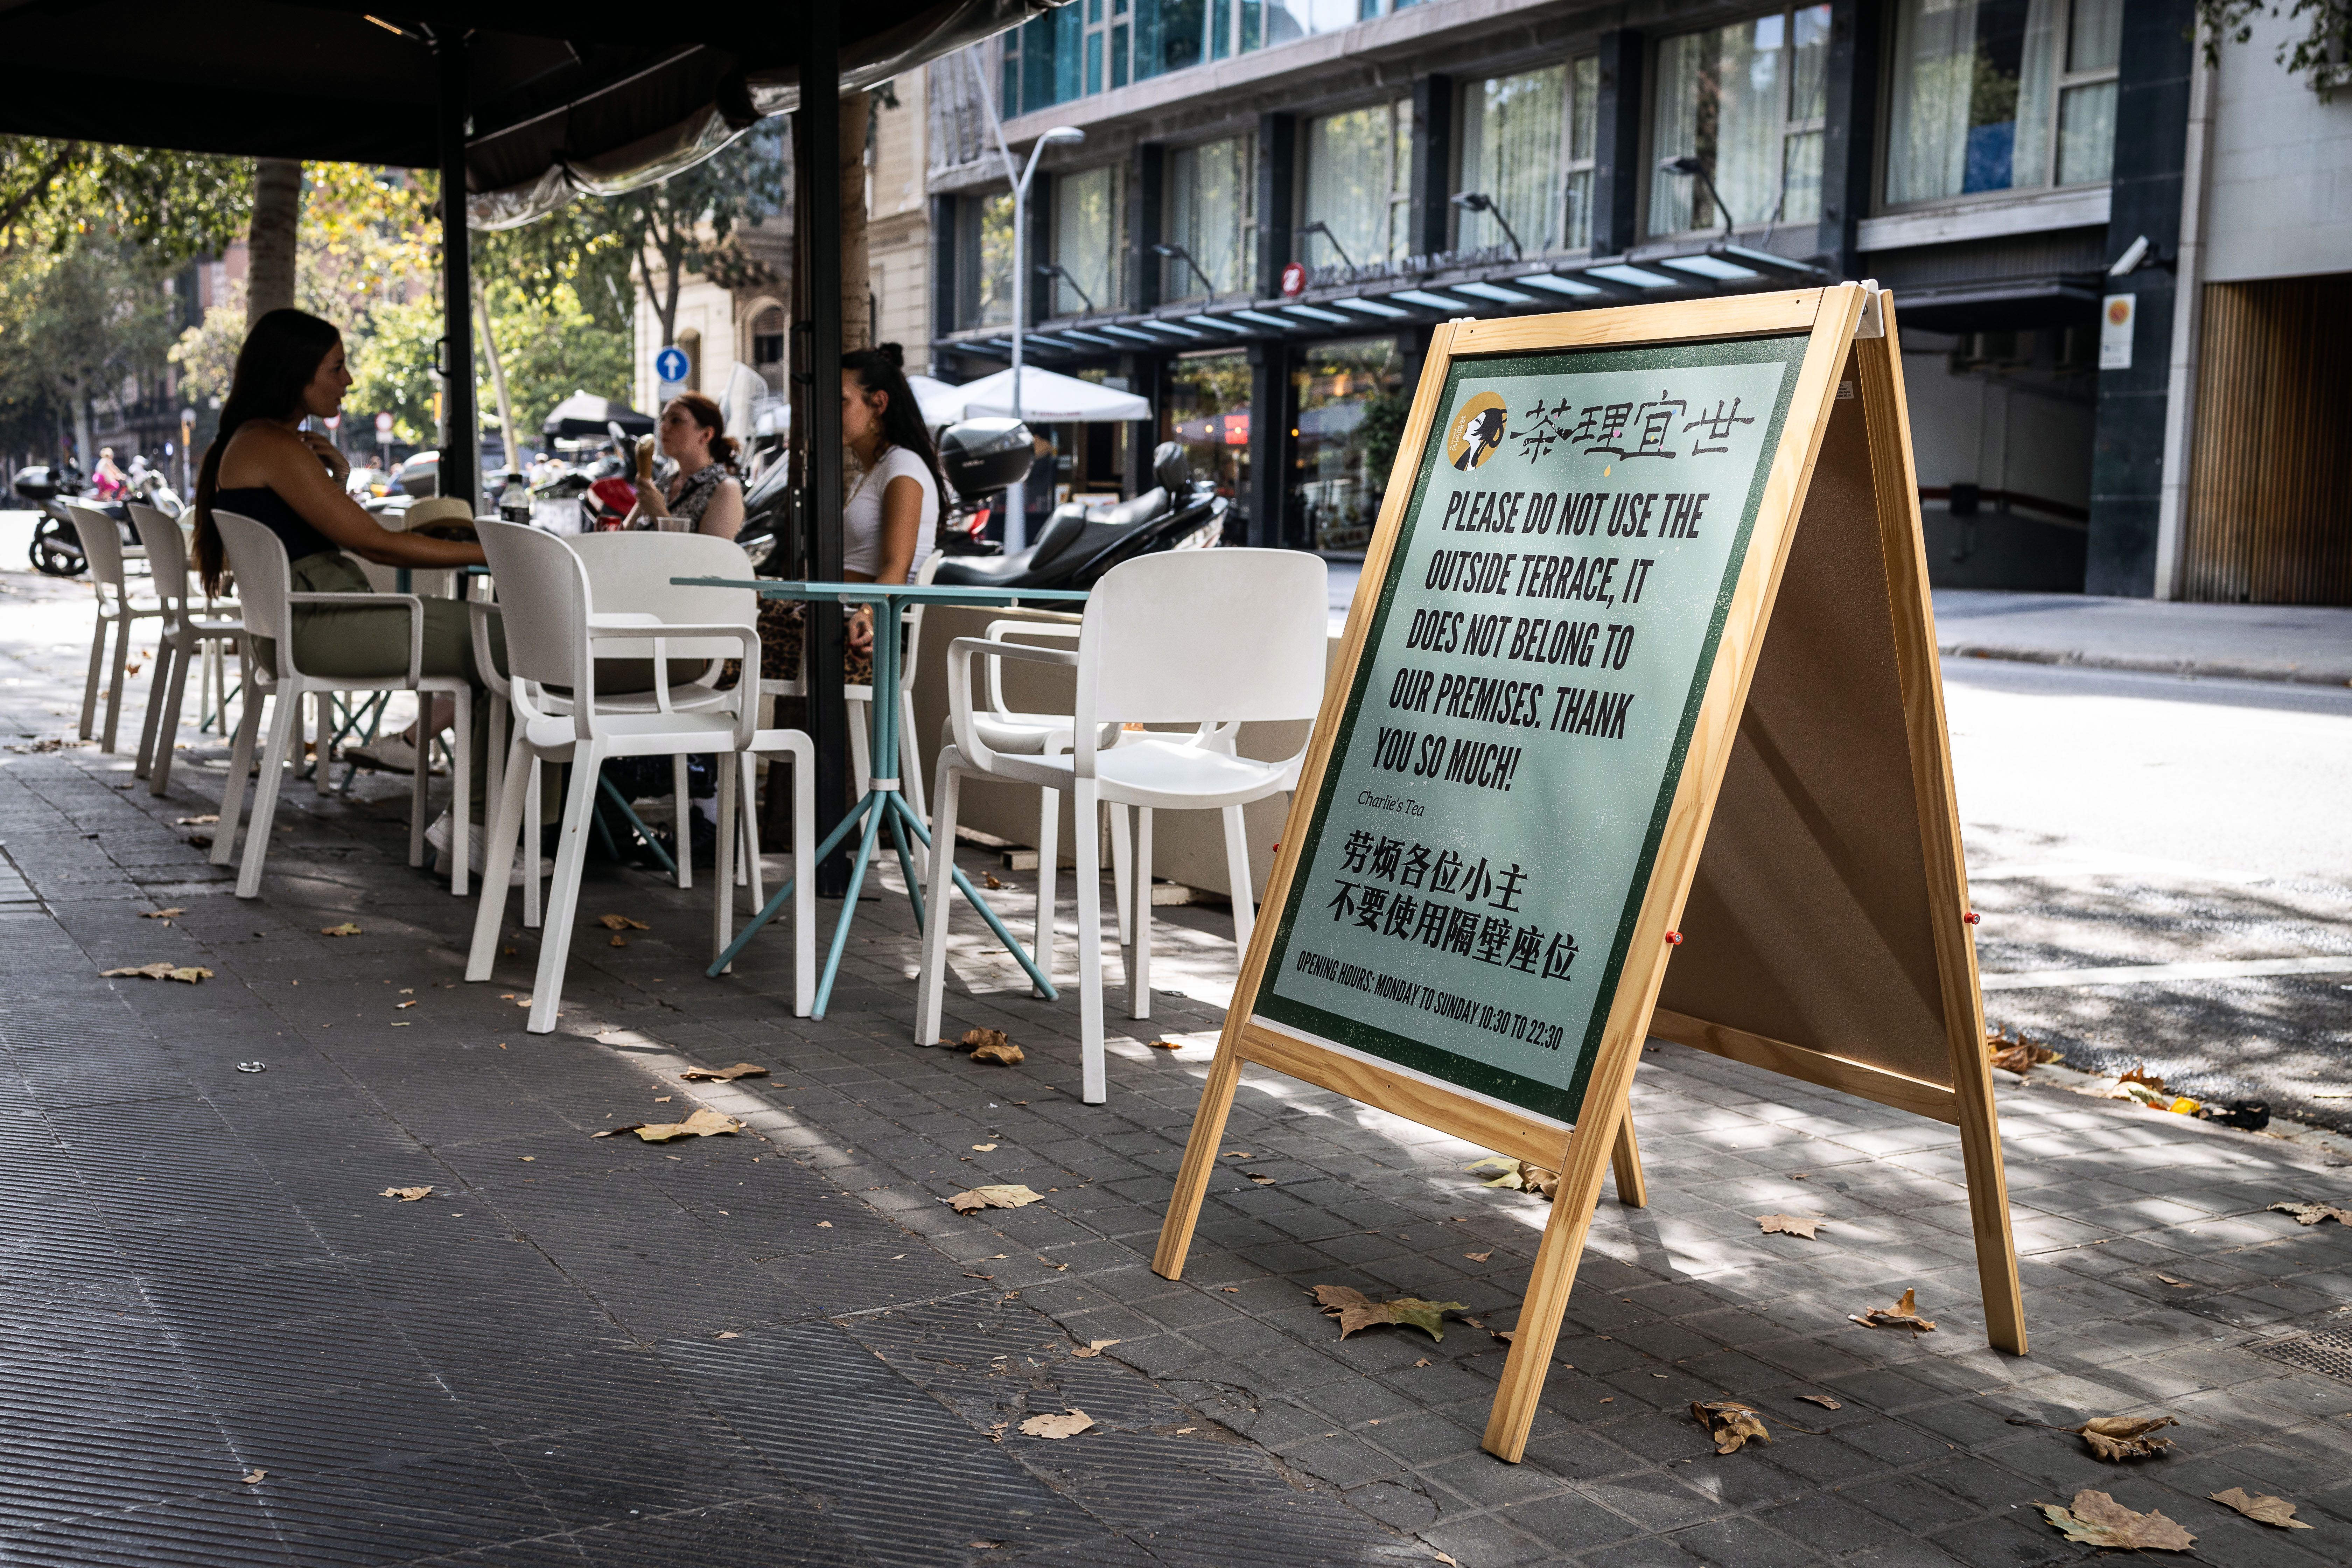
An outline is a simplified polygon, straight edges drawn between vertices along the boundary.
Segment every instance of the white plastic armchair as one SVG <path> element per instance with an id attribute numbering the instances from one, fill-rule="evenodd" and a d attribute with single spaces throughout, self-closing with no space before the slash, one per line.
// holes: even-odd
<path id="1" fill-rule="evenodd" d="M 199 613 L 192 603 L 186 541 L 178 521 L 144 503 L 132 502 L 127 507 L 149 559 L 157 600 L 163 612 L 152 685 L 140 745 L 136 775 L 149 778 L 152 795 L 162 796 L 167 788 L 190 663 L 223 644 L 242 647 L 245 626 L 233 616 Z"/>
<path id="2" fill-rule="evenodd" d="M 248 899 L 257 894 L 286 759 L 306 696 L 352 690 L 446 693 L 456 704 L 451 847 L 453 894 L 465 895 L 468 879 L 471 688 L 461 676 L 425 676 L 422 671 L 424 604 L 416 595 L 292 592 L 290 566 L 282 540 L 266 526 L 248 517 L 217 510 L 212 513 L 237 582 L 247 636 L 244 699 L 212 850 L 213 864 L 228 864 L 242 813 L 246 781 L 266 698 L 271 700 L 271 727 L 263 759 L 236 894 Z M 404 669 L 378 677 L 305 675 L 295 661 L 293 625 L 297 610 L 310 606 L 405 614 L 409 648 Z M 427 769 L 419 766 L 413 776 L 409 864 L 424 864 Z M 259 641 L 271 644 L 269 658 L 260 658 Z"/>
<path id="3" fill-rule="evenodd" d="M 1139 807 L 1137 882 L 1147 888 L 1151 812 L 1160 809 L 1218 810 L 1223 815 L 1237 944 L 1245 949 L 1253 923 L 1253 887 L 1242 807 L 1295 787 L 1306 750 L 1275 762 L 1238 756 L 1234 733 L 1240 723 L 1312 721 L 1323 695 L 1328 633 L 1326 568 L 1320 558 L 1294 551 L 1215 550 L 1155 554 L 1118 566 L 1099 581 L 1087 605 L 1077 647 L 1069 651 L 982 638 L 958 638 L 949 646 L 951 742 L 938 760 L 936 843 L 952 845 L 961 780 L 968 774 L 1074 791 L 1079 825 L 1092 825 L 1097 800 Z M 992 747 L 971 708 L 971 659 L 1013 658 L 1073 668 L 1077 683 L 1068 753 L 1015 754 Z M 1106 1100 L 1100 972 L 1100 871 L 1095 834 L 1076 835 L 1084 1100 Z M 933 856 L 930 910 L 919 985 L 915 1041 L 930 1044 L 939 1038 L 947 956 L 950 856 Z M 1133 910 L 1135 958 L 1130 964 L 1131 1011 L 1148 1016 L 1149 895 Z M 1192 733 L 1128 732 L 1106 749 L 1101 728 L 1129 723 L 1192 725 Z"/>
<path id="4" fill-rule="evenodd" d="M 112 658 L 101 747 L 108 753 L 115 751 L 131 642 L 138 620 L 163 617 L 166 612 L 159 601 L 133 599 L 126 575 L 125 552 L 117 522 L 102 511 L 68 502 L 68 510 L 80 541 L 97 602 L 97 617 L 78 736 L 85 741 L 93 737 L 96 700 L 107 658 L 109 628 L 113 628 Z"/>
<path id="5" fill-rule="evenodd" d="M 714 956 L 728 944 L 731 925 L 739 784 L 754 750 L 786 750 L 788 740 L 755 731 L 751 695 L 739 687 L 729 703 L 686 710 L 657 704 L 651 711 L 614 711 L 596 694 L 597 658 L 741 658 L 755 668 L 759 640 L 748 589 L 740 594 L 740 619 L 676 622 L 641 612 L 601 613 L 593 597 L 586 565 L 562 540 L 523 526 L 485 521 L 477 525 L 501 595 L 514 727 L 489 839 L 485 878 L 467 972 L 468 981 L 488 981 L 495 965 L 508 879 L 520 834 L 531 762 L 572 766 L 528 1029 L 542 1035 L 554 1029 L 601 763 L 609 757 L 719 753 L 718 862 L 712 892 Z M 798 920 L 802 973 L 810 969 L 814 905 L 804 898 Z M 814 862 L 813 845 L 796 845 L 803 882 Z M 570 694 L 560 705 L 547 697 L 550 687 Z"/>

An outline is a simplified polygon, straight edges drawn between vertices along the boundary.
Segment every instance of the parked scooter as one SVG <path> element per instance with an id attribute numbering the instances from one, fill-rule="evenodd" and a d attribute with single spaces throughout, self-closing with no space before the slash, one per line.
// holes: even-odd
<path id="1" fill-rule="evenodd" d="M 65 508 L 70 502 L 105 514 L 116 522 L 128 552 L 143 553 L 124 501 L 99 502 L 89 497 L 89 487 L 75 465 L 69 462 L 57 467 L 38 466 L 18 470 L 13 486 L 16 494 L 42 514 L 36 524 L 29 550 L 30 563 L 40 574 L 58 577 L 77 576 L 88 570 L 79 535 Z M 156 470 L 138 474 L 124 499 L 138 500 L 176 518 L 184 509 L 181 499 Z"/>
<path id="2" fill-rule="evenodd" d="M 1154 451 L 1156 487 L 1128 501 L 1093 509 L 1071 502 L 1055 510 L 1034 546 L 1008 556 L 965 555 L 945 561 L 933 580 L 939 584 L 1010 588 L 1088 588 L 1113 567 L 1140 556 L 1175 549 L 1213 547 L 1222 539 L 1228 503 L 1211 482 L 1193 478 L 1181 445 L 1168 441 Z"/>

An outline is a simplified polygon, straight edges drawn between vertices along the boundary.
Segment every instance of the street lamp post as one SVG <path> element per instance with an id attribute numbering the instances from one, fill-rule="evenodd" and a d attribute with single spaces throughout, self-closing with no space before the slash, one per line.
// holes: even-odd
<path id="1" fill-rule="evenodd" d="M 1524 259 L 1524 254 L 1521 243 L 1498 205 L 1487 195 L 1478 192 L 1461 192 L 1449 198 L 1452 205 L 1470 212 L 1489 216 L 1500 226 L 1513 250 L 1515 259 Z"/>
<path id="2" fill-rule="evenodd" d="M 1039 137 L 1013 188 L 1013 321 L 1012 339 L 1013 414 L 1016 420 L 1024 416 L 1022 392 L 1024 363 L 1024 341 L 1030 289 L 1025 250 L 1027 195 L 1041 155 L 1050 142 L 1076 143 L 1085 141 L 1085 132 L 1063 125 L 1050 129 Z M 1008 554 L 1025 545 L 1025 481 L 1008 487 L 1003 547 Z"/>
<path id="3" fill-rule="evenodd" d="M 1734 242 L 1736 238 L 1733 216 L 1716 186 L 1702 161 L 1694 155 L 1685 154 L 1661 160 L 1658 166 L 1663 172 L 1696 179 L 1706 189 L 1724 220 L 1724 239 L 1727 244 Z"/>

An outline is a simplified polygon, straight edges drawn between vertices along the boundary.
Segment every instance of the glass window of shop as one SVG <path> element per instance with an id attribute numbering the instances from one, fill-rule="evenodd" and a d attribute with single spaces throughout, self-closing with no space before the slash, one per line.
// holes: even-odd
<path id="1" fill-rule="evenodd" d="M 1897 7 L 1885 200 L 1895 206 L 1982 193 L 2102 182 L 2110 176 L 2123 0 L 1901 0 Z"/>
<path id="2" fill-rule="evenodd" d="M 962 199 L 959 204 L 957 312 L 960 327 L 1008 326 L 1013 319 L 1013 202 L 1009 192 Z"/>
<path id="3" fill-rule="evenodd" d="M 1458 208 L 1456 247 L 1469 250 L 1507 244 L 1514 234 L 1526 254 L 1586 247 L 1590 242 L 1590 188 L 1593 165 L 1597 58 L 1586 57 L 1551 68 L 1467 83 L 1463 95 L 1459 190 L 1483 194 L 1500 210 L 1501 224 L 1494 214 Z"/>
<path id="4" fill-rule="evenodd" d="M 1418 0 L 1076 0 L 1003 35 L 998 44 L 1000 110 L 1008 118 L 1196 65 L 1353 26 L 1413 5 Z"/>
<path id="5" fill-rule="evenodd" d="M 1394 259 L 1406 254 L 1412 131 L 1410 100 L 1399 100 L 1317 118 L 1308 122 L 1305 138 L 1307 159 L 1306 200 L 1301 223 L 1298 258 L 1311 267 L 1337 264 L 1359 266 Z"/>
<path id="6" fill-rule="evenodd" d="M 1654 142 L 1660 162 L 1693 154 L 1707 171 L 1735 227 L 1815 222 L 1820 213 L 1821 159 L 1832 7 L 1821 5 L 1779 11 L 1665 40 L 1659 45 Z M 1700 180 L 1659 168 L 1652 178 L 1649 229 L 1654 236 L 1719 226 L 1725 220 Z"/>
<path id="7" fill-rule="evenodd" d="M 1123 307 L 1123 171 L 1119 165 L 1102 165 L 1090 170 L 1055 175 L 1053 184 L 1053 261 L 1061 270 L 1053 279 L 1053 312 L 1056 315 L 1118 310 Z"/>
<path id="8" fill-rule="evenodd" d="M 1182 445 L 1194 477 L 1213 479 L 1219 493 L 1234 502 L 1237 510 L 1246 508 L 1253 372 L 1244 353 L 1213 353 L 1177 357 L 1169 365 L 1166 395 L 1161 401 L 1161 438 Z"/>
<path id="9" fill-rule="evenodd" d="M 1402 434 L 1410 398 L 1403 385 L 1402 353 L 1394 337 L 1325 342 L 1299 349 L 1293 375 L 1297 421 L 1289 495 L 1290 535 L 1323 552 L 1360 552 L 1370 541 Z"/>
<path id="10" fill-rule="evenodd" d="M 1164 173 L 1167 209 L 1164 229 L 1170 242 L 1187 252 L 1199 270 L 1181 257 L 1166 258 L 1162 263 L 1161 299 L 1171 301 L 1201 298 L 1212 291 L 1219 295 L 1248 293 L 1255 265 L 1255 137 L 1240 136 L 1173 150 L 1167 158 Z"/>

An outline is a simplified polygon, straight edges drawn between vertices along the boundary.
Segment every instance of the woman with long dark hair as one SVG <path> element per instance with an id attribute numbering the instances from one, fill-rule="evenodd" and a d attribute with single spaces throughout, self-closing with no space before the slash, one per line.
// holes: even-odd
<path id="1" fill-rule="evenodd" d="M 843 513 L 843 581 L 906 583 L 932 551 L 948 489 L 932 441 L 905 374 L 900 345 L 887 342 L 842 355 L 842 426 L 845 458 L 852 471 Z M 763 675 L 789 679 L 798 677 L 805 605 L 772 602 L 762 613 Z M 848 683 L 870 683 L 874 628 L 872 605 L 854 606 L 845 626 Z"/>
<path id="2" fill-rule="evenodd" d="M 220 592 L 226 566 L 215 509 L 253 518 L 286 543 L 294 593 L 370 593 L 371 584 L 349 553 L 380 564 L 443 570 L 486 563 L 480 546 L 384 529 L 343 489 L 350 463 L 325 436 L 300 428 L 305 419 L 334 417 L 352 382 L 339 330 L 326 321 L 292 309 L 278 309 L 255 321 L 239 353 L 217 435 L 203 458 L 194 496 L 194 560 L 208 591 Z M 297 606 L 292 618 L 294 651 L 301 668 L 321 676 L 373 677 L 403 672 L 408 664 L 410 617 L 405 609 Z M 475 820 L 480 822 L 489 704 L 474 663 L 467 611 L 458 600 L 424 599 L 423 674 L 461 675 L 474 685 L 471 781 Z M 446 815 L 427 832 L 437 851 L 447 849 Z M 256 639 L 257 658 L 272 658 L 268 639 Z M 493 625 L 494 651 L 502 656 L 504 640 Z"/>

